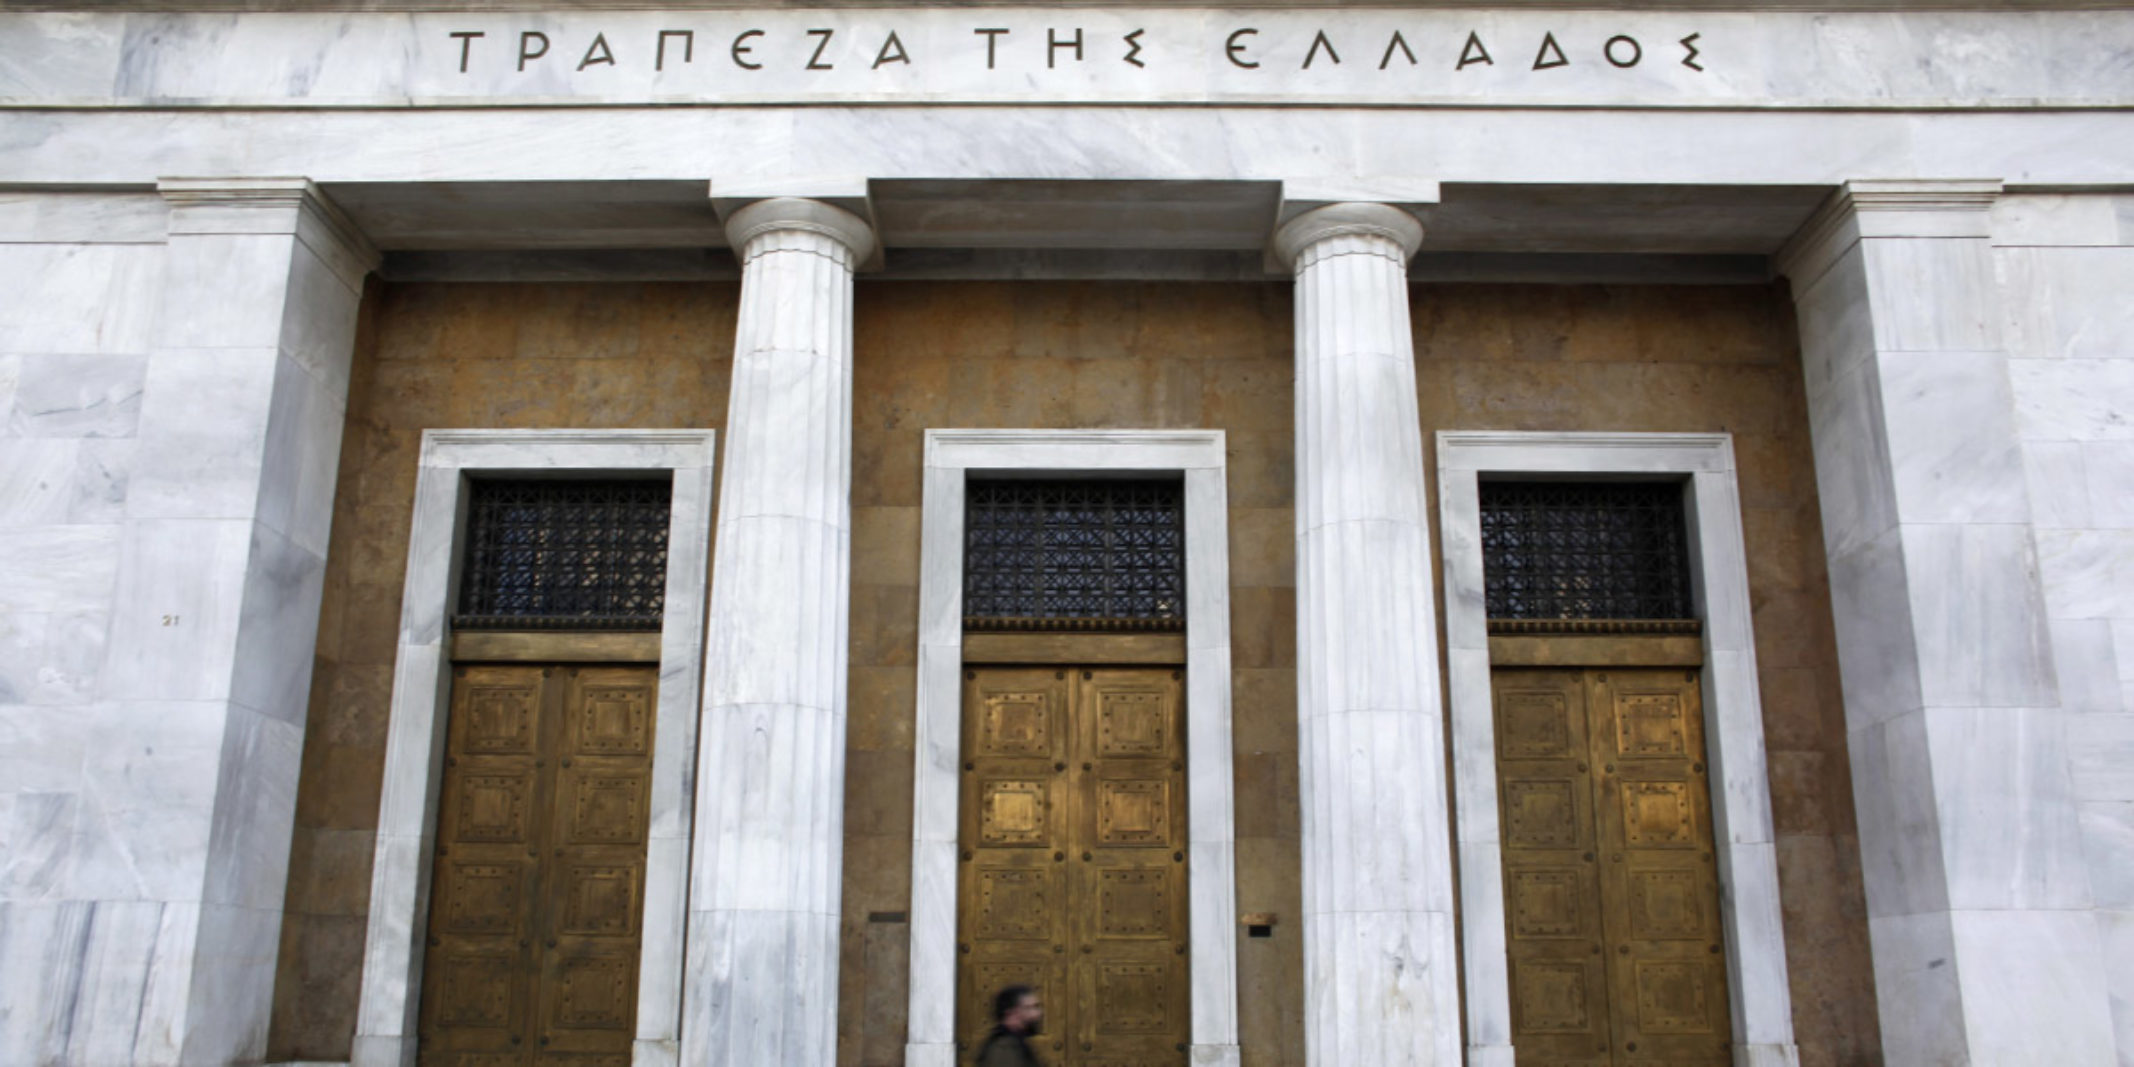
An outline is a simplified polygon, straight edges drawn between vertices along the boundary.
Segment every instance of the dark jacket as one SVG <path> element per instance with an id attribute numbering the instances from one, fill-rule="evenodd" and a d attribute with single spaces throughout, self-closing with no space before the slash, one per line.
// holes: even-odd
<path id="1" fill-rule="evenodd" d="M 1024 1036 L 996 1027 L 981 1046 L 975 1062 L 980 1067 L 1041 1067 L 1040 1062 L 1030 1048 Z"/>

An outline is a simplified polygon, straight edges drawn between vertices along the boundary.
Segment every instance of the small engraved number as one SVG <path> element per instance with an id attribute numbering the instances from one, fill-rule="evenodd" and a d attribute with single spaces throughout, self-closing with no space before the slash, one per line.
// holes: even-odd
<path id="1" fill-rule="evenodd" d="M 161 626 L 166 627 L 173 627 L 179 625 L 182 617 L 178 614 L 163 614 L 161 617 Z"/>

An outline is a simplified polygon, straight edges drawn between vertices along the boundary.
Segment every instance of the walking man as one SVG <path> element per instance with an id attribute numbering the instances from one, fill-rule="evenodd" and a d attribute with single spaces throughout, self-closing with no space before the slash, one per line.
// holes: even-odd
<path id="1" fill-rule="evenodd" d="M 1027 1039 L 1042 1032 L 1043 1012 L 1042 1003 L 1034 988 L 1016 983 L 1003 988 L 996 996 L 994 1006 L 995 1026 L 980 1049 L 976 1062 L 981 1067 L 1042 1067 Z"/>

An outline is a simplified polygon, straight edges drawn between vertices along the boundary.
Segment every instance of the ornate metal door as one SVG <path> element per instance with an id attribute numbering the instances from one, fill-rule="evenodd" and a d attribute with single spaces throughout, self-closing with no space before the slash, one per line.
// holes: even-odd
<path id="1" fill-rule="evenodd" d="M 1501 670 L 1493 673 L 1504 884 L 1515 1049 L 1520 1064 L 1725 1064 L 1731 1062 L 1731 1026 L 1696 671 L 1609 669 L 1605 670 Z"/>
<path id="2" fill-rule="evenodd" d="M 656 666 L 582 667 L 501 665 L 456 669 L 441 799 L 420 1018 L 420 1063 L 454 1067 L 627 1067 L 633 1043 L 643 902 Z"/>
<path id="3" fill-rule="evenodd" d="M 977 668 L 966 671 L 959 891 L 958 1027 L 970 1049 L 990 1028 L 993 993 L 1014 982 L 1037 986 L 1047 1005 L 1047 1034 L 1038 1041 L 1049 1064 L 1065 1067 L 1141 1067 L 1182 1064 L 1189 1039 L 1184 734 L 1181 673 L 1173 669 L 1068 669 L 1046 668 Z"/>

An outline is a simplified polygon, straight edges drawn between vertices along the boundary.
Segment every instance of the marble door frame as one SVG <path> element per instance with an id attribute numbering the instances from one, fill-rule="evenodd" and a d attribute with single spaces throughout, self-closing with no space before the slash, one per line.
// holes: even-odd
<path id="1" fill-rule="evenodd" d="M 711 430 L 430 430 L 423 433 L 396 657 L 357 1025 L 352 1054 L 353 1067 L 397 1067 L 413 1063 L 449 691 L 449 624 L 465 518 L 467 474 L 563 472 L 581 476 L 668 470 L 672 484 L 665 608 L 662 622 L 634 1064 L 671 1064 L 678 1056 L 687 870 L 691 826 L 690 781 L 696 761 L 696 720 L 701 691 L 715 437 Z"/>
<path id="2" fill-rule="evenodd" d="M 1187 609 L 1186 659 L 1189 939 L 1192 1064 L 1237 1065 L 1236 905 L 1225 433 L 1217 430 L 927 430 L 924 474 L 916 731 L 907 1063 L 914 1067 L 950 1067 L 955 1061 L 956 890 L 961 719 L 963 524 L 966 479 L 973 473 L 1079 472 L 1183 474 L 1185 490 Z"/>
<path id="3" fill-rule="evenodd" d="M 1703 625 L 1705 660 L 1702 676 L 1713 824 L 1737 1064 L 1747 1067 L 1792 1067 L 1796 1062 L 1763 731 L 1735 462 L 1729 434 L 1442 431 L 1436 435 L 1457 843 L 1459 851 L 1469 1063 L 1510 1066 L 1513 1061 L 1492 700 L 1477 486 L 1483 474 L 1615 474 L 1686 477 L 1693 594 Z"/>

